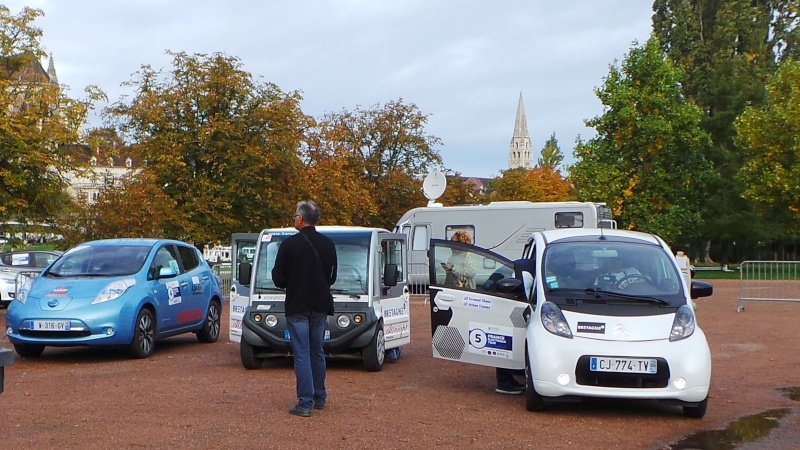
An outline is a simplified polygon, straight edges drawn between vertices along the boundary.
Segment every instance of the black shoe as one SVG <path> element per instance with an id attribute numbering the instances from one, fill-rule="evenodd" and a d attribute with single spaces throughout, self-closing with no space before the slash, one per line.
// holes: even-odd
<path id="1" fill-rule="evenodd" d="M 498 393 L 513 395 L 517 395 L 522 394 L 525 390 L 525 385 L 517 383 L 510 383 L 508 384 L 501 384 L 496 387 L 495 391 Z"/>
<path id="2" fill-rule="evenodd" d="M 322 410 L 325 408 L 326 404 L 326 400 L 321 400 L 319 401 L 315 401 L 313 407 L 314 409 L 318 410 Z"/>
<path id="3" fill-rule="evenodd" d="M 298 405 L 296 405 L 291 408 L 290 408 L 289 412 L 290 414 L 302 417 L 307 417 L 311 416 L 311 410 L 303 408 L 302 408 Z"/>

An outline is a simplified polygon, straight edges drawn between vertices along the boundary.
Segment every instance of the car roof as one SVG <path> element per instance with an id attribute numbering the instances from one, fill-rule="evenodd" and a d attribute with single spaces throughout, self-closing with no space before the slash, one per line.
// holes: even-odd
<path id="1" fill-rule="evenodd" d="M 75 246 L 91 246 L 95 247 L 100 246 L 142 246 L 151 247 L 160 244 L 165 244 L 169 243 L 173 244 L 192 245 L 185 242 L 171 239 L 151 238 L 114 238 L 112 239 L 104 239 L 84 242 Z"/>
<path id="2" fill-rule="evenodd" d="M 567 229 L 544 230 L 539 232 L 547 243 L 551 243 L 568 239 L 573 240 L 594 240 L 602 236 L 608 239 L 616 241 L 629 240 L 637 240 L 652 244 L 660 245 L 661 241 L 656 235 L 652 234 L 635 231 L 603 228 L 571 228 Z"/>

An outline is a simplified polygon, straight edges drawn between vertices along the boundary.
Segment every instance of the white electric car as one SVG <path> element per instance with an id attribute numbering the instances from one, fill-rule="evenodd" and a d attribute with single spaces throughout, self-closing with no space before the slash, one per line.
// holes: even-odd
<path id="1" fill-rule="evenodd" d="M 541 411 L 549 402 L 578 400 L 588 397 L 659 400 L 682 406 L 685 416 L 700 418 L 706 413 L 711 372 L 710 352 L 705 336 L 696 322 L 691 299 L 712 295 L 711 284 L 699 281 L 686 282 L 670 249 L 663 240 L 653 234 L 607 229 L 571 229 L 534 232 L 520 260 L 512 261 L 482 248 L 444 240 L 432 240 L 429 256 L 431 312 L 433 333 L 432 348 L 434 357 L 489 366 L 525 370 L 527 376 L 526 405 L 529 411 Z M 473 288 L 450 285 L 444 268 L 451 259 L 479 268 Z"/>

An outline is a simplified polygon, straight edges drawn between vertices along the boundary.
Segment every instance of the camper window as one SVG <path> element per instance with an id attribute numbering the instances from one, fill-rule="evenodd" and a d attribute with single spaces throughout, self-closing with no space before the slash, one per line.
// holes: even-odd
<path id="1" fill-rule="evenodd" d="M 555 215 L 555 228 L 581 228 L 584 226 L 584 222 L 583 213 L 579 212 L 556 212 Z"/>
<path id="2" fill-rule="evenodd" d="M 413 233 L 413 237 L 412 250 L 426 250 L 428 247 L 429 238 L 428 227 L 426 224 L 421 226 L 414 226 Z"/>
<path id="3" fill-rule="evenodd" d="M 445 239 L 450 240 L 454 234 L 458 231 L 465 231 L 470 237 L 473 243 L 477 242 L 476 241 L 475 236 L 475 229 L 474 225 L 447 225 L 445 228 Z"/>

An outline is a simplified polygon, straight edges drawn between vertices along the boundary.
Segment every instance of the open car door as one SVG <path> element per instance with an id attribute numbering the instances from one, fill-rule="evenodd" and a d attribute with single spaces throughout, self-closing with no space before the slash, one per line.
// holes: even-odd
<path id="1" fill-rule="evenodd" d="M 229 303 L 230 304 L 229 319 L 229 339 L 233 342 L 240 342 L 242 330 L 242 320 L 245 309 L 249 306 L 250 296 L 250 284 L 241 284 L 238 280 L 239 266 L 243 263 L 253 264 L 255 253 L 257 246 L 258 233 L 232 233 L 231 244 L 232 259 L 231 268 L 231 283 Z"/>
<path id="2" fill-rule="evenodd" d="M 406 247 L 406 236 L 402 234 L 379 233 L 381 251 L 375 254 L 376 266 L 381 269 L 374 272 L 374 276 L 379 278 L 374 285 L 380 289 L 375 294 L 380 302 L 384 324 L 385 347 L 387 350 L 409 344 L 411 339 L 410 310 L 410 293 L 407 276 Z"/>
<path id="3" fill-rule="evenodd" d="M 525 347 L 527 320 L 530 316 L 530 307 L 525 295 L 521 276 L 515 276 L 515 264 L 504 257 L 479 247 L 448 240 L 431 239 L 429 257 L 432 340 L 432 351 L 435 358 L 451 360 L 487 366 L 514 369 L 525 369 Z"/>

